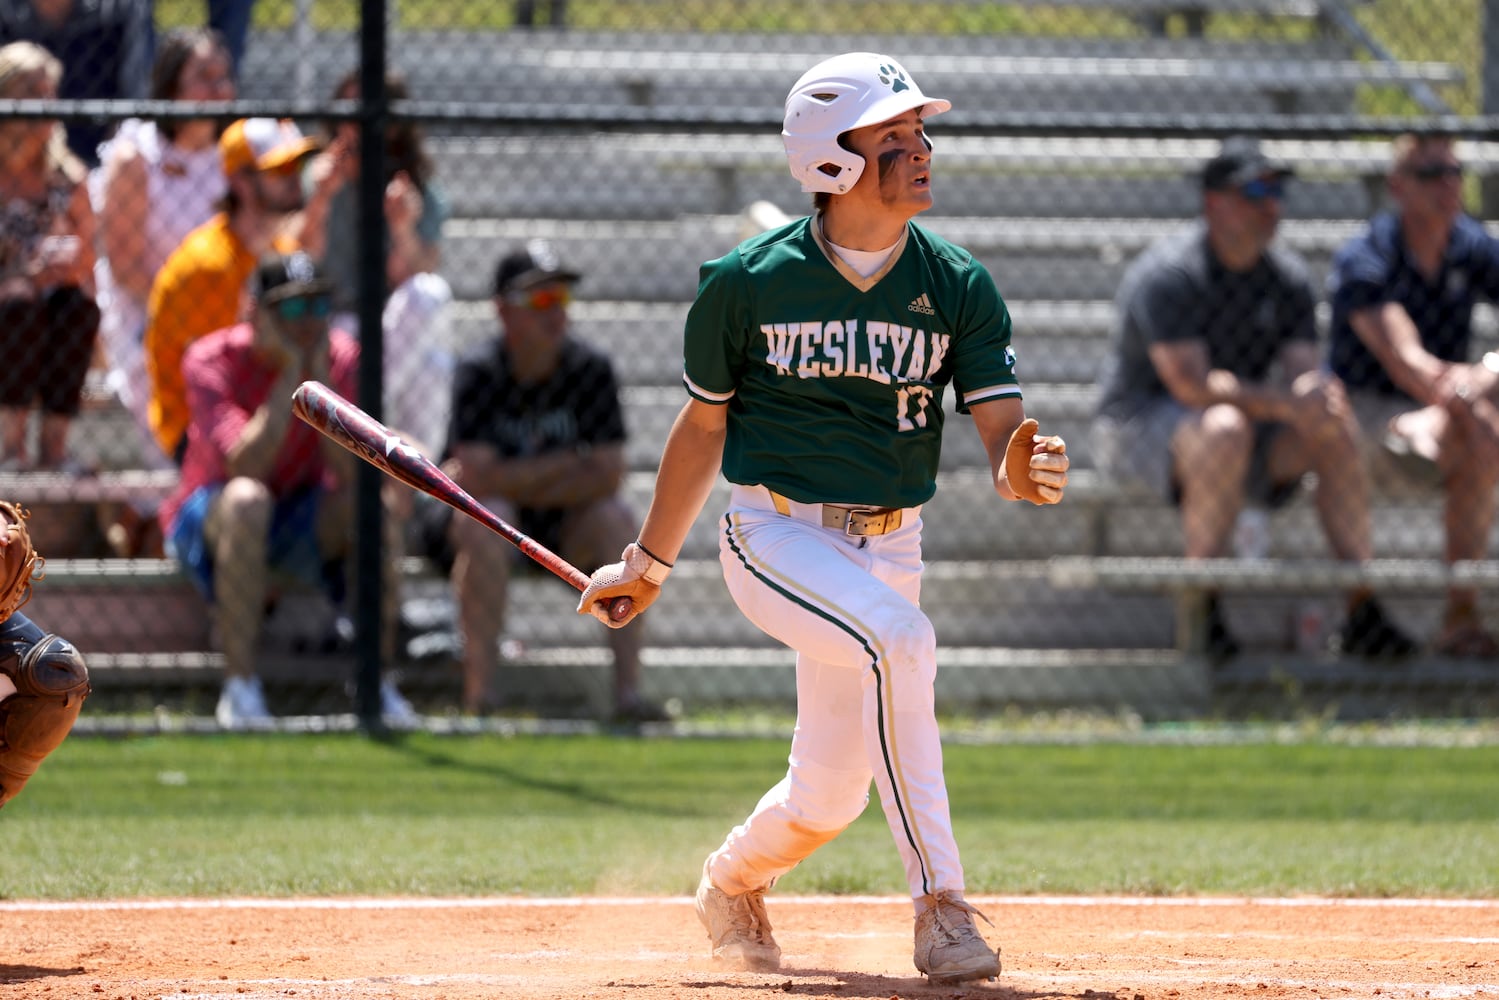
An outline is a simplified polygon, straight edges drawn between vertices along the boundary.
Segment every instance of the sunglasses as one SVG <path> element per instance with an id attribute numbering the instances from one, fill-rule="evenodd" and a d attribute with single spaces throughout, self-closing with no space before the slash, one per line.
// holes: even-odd
<path id="1" fill-rule="evenodd" d="M 271 306 L 281 321 L 292 322 L 308 318 L 325 319 L 331 315 L 332 309 L 331 297 L 325 294 L 313 294 L 309 295 L 296 295 L 278 300 Z"/>
<path id="2" fill-rule="evenodd" d="M 1461 164 L 1438 163 L 1436 164 L 1426 164 L 1408 168 L 1407 173 L 1418 181 L 1429 182 L 1464 177 L 1464 168 Z"/>
<path id="3" fill-rule="evenodd" d="M 569 287 L 563 286 L 555 288 L 539 288 L 534 290 L 513 292 L 506 295 L 505 300 L 513 305 L 522 306 L 535 311 L 544 311 L 556 308 L 564 308 L 570 304 L 573 295 Z"/>
<path id="4" fill-rule="evenodd" d="M 1250 202 L 1259 202 L 1268 199 L 1280 199 L 1284 197 L 1286 188 L 1285 181 L 1280 178 L 1258 178 L 1240 185 L 1238 189 L 1241 196 Z"/>

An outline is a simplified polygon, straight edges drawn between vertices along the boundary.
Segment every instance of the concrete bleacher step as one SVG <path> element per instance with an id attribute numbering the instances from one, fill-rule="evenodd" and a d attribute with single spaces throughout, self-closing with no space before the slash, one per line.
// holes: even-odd
<path id="1" fill-rule="evenodd" d="M 688 302 L 652 302 L 582 299 L 570 306 L 570 332 L 609 355 L 621 385 L 679 386 L 681 381 L 684 322 L 689 308 Z M 1014 332 L 1012 339 L 1023 368 L 1023 386 L 1095 381 L 1113 314 L 1112 303 L 1104 301 L 1009 301 Z M 451 308 L 450 349 L 460 353 L 495 338 L 499 327 L 491 300 L 456 301 Z"/>
<path id="2" fill-rule="evenodd" d="M 696 293 L 700 264 L 731 251 L 742 239 L 742 221 L 738 215 L 711 215 L 662 220 L 451 219 L 445 229 L 442 271 L 459 299 L 478 300 L 490 295 L 494 263 L 507 249 L 538 237 L 552 241 L 562 257 L 588 277 L 586 294 L 591 298 L 655 301 L 690 301 Z M 1128 263 L 1152 242 L 1184 227 L 1183 221 L 1122 218 L 1075 219 L 1057 218 L 984 219 L 929 215 L 920 221 L 931 231 L 968 249 L 992 272 L 1003 296 L 1018 300 L 1111 300 Z M 1315 283 L 1324 279 L 1333 252 L 1363 228 L 1362 222 L 1330 220 L 1286 220 L 1280 227 L 1280 240 L 1307 258 Z"/>
<path id="3" fill-rule="evenodd" d="M 1099 595 L 1050 588 L 1043 563 L 1018 559 L 1010 562 L 990 561 L 930 560 L 923 579 L 923 605 L 944 645 L 1016 647 L 1052 645 L 1058 648 L 1141 648 L 1167 646 L 1171 641 L 1170 602 L 1154 594 Z M 658 646 L 773 647 L 777 645 L 737 612 L 727 589 L 716 554 L 681 558 L 665 596 L 652 607 L 647 627 L 648 643 Z M 564 584 L 539 575 L 528 575 L 514 583 L 505 635 L 530 647 L 575 646 L 604 642 L 596 621 L 575 613 L 576 597 Z M 432 580 L 408 590 L 408 601 L 423 601 L 422 618 L 429 622 L 452 622 L 452 595 L 444 580 Z M 1057 618 L 1034 614 L 1039 606 L 1056 609 Z M 1058 619 L 1070 622 L 1063 635 L 1055 626 Z"/>
<path id="4" fill-rule="evenodd" d="M 416 99 L 514 104 L 559 101 L 593 103 L 616 99 L 599 91 L 600 81 L 613 82 L 628 101 L 642 99 L 641 81 L 658 79 L 653 72 L 672 69 L 671 60 L 694 56 L 710 67 L 729 58 L 794 56 L 797 62 L 775 63 L 768 85 L 779 92 L 767 107 L 777 110 L 791 84 L 812 62 L 841 51 L 885 51 L 901 59 L 931 94 L 940 92 L 926 79 L 943 73 L 944 59 L 1048 59 L 1065 61 L 1031 70 L 1031 78 L 1086 61 L 1126 60 L 1162 66 L 1155 75 L 1172 72 L 1168 60 L 1195 63 L 1238 60 L 1247 68 L 1242 83 L 1249 88 L 1269 75 L 1266 68 L 1285 61 L 1333 66 L 1350 58 L 1347 43 L 1324 37 L 1297 40 L 1193 38 L 1105 38 L 1002 36 L 975 33 L 938 35 L 855 33 L 841 34 L 655 31 L 567 32 L 403 29 L 397 26 L 390 32 L 389 62 L 407 76 Z M 354 30 L 258 28 L 238 74 L 240 96 L 251 99 L 303 98 L 331 94 L 343 73 L 358 64 L 359 36 Z M 711 74 L 696 73 L 696 82 L 709 87 Z M 589 69 L 587 90 L 577 85 Z"/>
<path id="5" fill-rule="evenodd" d="M 940 712 L 992 711 L 1008 707 L 1144 711 L 1147 716 L 1174 717 L 1200 710 L 1208 699 L 1207 682 L 1201 669 L 1170 650 L 1059 650 L 941 646 L 935 694 Z M 657 701 L 675 701 L 687 712 L 747 704 L 791 704 L 795 697 L 794 657 L 785 648 L 716 647 L 647 647 L 642 654 L 642 694 Z M 595 644 L 536 649 L 501 662 L 496 685 L 515 712 L 599 718 L 609 712 L 613 670 L 606 648 Z M 91 673 L 94 690 L 84 716 L 162 705 L 194 704 L 199 711 L 210 712 L 222 680 L 222 660 L 211 654 L 97 657 Z M 267 666 L 264 684 L 273 713 L 346 713 L 352 711 L 351 664 L 346 658 L 287 659 Z M 405 664 L 397 671 L 399 687 L 420 711 L 440 716 L 455 711 L 461 700 L 461 671 L 450 661 Z"/>
<path id="6" fill-rule="evenodd" d="M 1199 709 L 1206 702 L 1206 682 L 1200 670 L 1169 650 L 1068 650 L 939 646 L 935 696 L 939 711 L 983 711 L 1012 706 L 1036 709 L 1066 706 L 1111 711 L 1141 704 L 1166 716 Z M 716 704 L 793 703 L 795 691 L 794 657 L 784 648 L 765 649 L 725 647 L 676 649 L 648 647 L 643 653 L 642 693 L 659 700 L 679 699 L 687 710 Z M 606 650 L 596 646 L 540 651 L 519 662 L 501 665 L 500 688 L 536 699 L 540 684 L 556 688 L 568 683 L 574 690 L 607 699 L 610 666 Z M 413 675 L 411 687 L 421 684 Z"/>
<path id="7" fill-rule="evenodd" d="M 764 135 L 643 134 L 439 136 L 430 143 L 437 174 L 456 218 L 520 217 L 665 219 L 681 215 L 733 213 L 755 200 L 768 200 L 790 214 L 805 214 L 810 202 L 790 176 L 779 136 L 772 131 Z M 940 212 L 956 215 L 1028 217 L 1040 207 L 1053 216 L 1095 218 L 1118 214 L 1124 205 L 1136 217 L 1181 219 L 1194 215 L 1201 206 L 1196 172 L 1216 150 L 1215 142 L 1195 140 L 1092 140 L 944 135 L 938 118 L 929 126 L 936 145 L 933 192 Z M 1283 204 L 1287 218 L 1364 218 L 1377 206 L 1389 157 L 1388 143 L 1267 143 L 1300 170 Z M 1464 162 L 1483 170 L 1497 160 L 1486 144 L 1471 144 Z M 494 177 L 528 178 L 525 184 L 493 184 Z"/>
<path id="8" fill-rule="evenodd" d="M 1149 46 L 1109 39 L 1088 39 L 1043 46 L 1035 38 L 946 36 L 929 47 L 911 38 L 870 39 L 898 55 L 928 93 L 939 94 L 962 106 L 1027 111 L 1097 110 L 1265 113 L 1335 113 L 1351 111 L 1360 84 L 1398 89 L 1418 85 L 1443 86 L 1462 82 L 1462 69 L 1442 62 L 1379 63 L 1359 60 L 1323 42 L 1294 46 L 1178 39 L 1179 44 Z M 655 35 L 462 31 L 458 32 L 399 32 L 392 37 L 392 63 L 408 75 L 414 95 L 433 102 L 469 101 L 511 105 L 692 110 L 778 110 L 790 86 L 808 66 L 833 53 L 848 50 L 852 40 L 791 34 L 757 36 L 743 33 Z M 266 34 L 251 50 L 241 73 L 241 94 L 260 97 L 331 93 L 334 75 L 353 63 L 358 50 L 350 33 L 322 32 L 303 39 Z"/>
<path id="9" fill-rule="evenodd" d="M 939 474 L 936 496 L 923 508 L 923 546 L 928 561 L 996 561 L 996 573 L 1005 572 L 1005 561 L 1046 559 L 1056 555 L 1177 556 L 1183 551 L 1179 511 L 1165 501 L 1122 491 L 1088 469 L 1074 469 L 1064 503 L 1046 507 L 1002 501 L 994 494 L 985 469 L 957 468 Z M 1442 549 L 1441 504 L 1440 495 L 1393 496 L 1375 492 L 1371 511 L 1378 556 L 1385 558 L 1427 558 Z M 1270 557 L 1331 558 L 1309 489 L 1269 516 Z M 718 549 L 718 522 L 727 503 L 729 487 L 720 480 L 689 533 L 683 551 L 689 558 L 715 559 Z M 654 488 L 654 473 L 639 470 L 627 476 L 624 495 L 638 512 L 644 513 Z M 1499 530 L 1497 526 L 1490 547 L 1499 549 Z"/>
<path id="10" fill-rule="evenodd" d="M 1049 383 L 1091 383 L 1097 380 L 1110 350 L 1109 336 L 1115 313 L 1112 301 L 1026 300 L 1006 300 L 1012 316 L 1013 335 L 1024 390 L 1041 391 Z M 651 302 L 583 299 L 574 302 L 569 313 L 571 333 L 609 355 L 620 385 L 653 386 L 678 386 L 681 380 L 683 333 L 689 302 Z M 457 354 L 491 340 L 499 330 L 492 301 L 485 299 L 453 302 L 448 330 L 448 348 Z M 1474 309 L 1475 350 L 1482 351 L 1499 347 L 1499 316 L 1492 307 L 1482 303 Z M 1318 306 L 1318 323 L 1325 336 L 1331 310 L 1324 304 Z"/>
<path id="11" fill-rule="evenodd" d="M 88 657 L 95 649 L 117 654 L 195 653 L 209 648 L 208 612 L 202 598 L 173 561 L 162 559 L 52 559 L 33 588 L 33 597 L 22 611 L 41 627 L 69 639 Z"/>
<path id="12" fill-rule="evenodd" d="M 924 577 L 923 605 L 938 632 L 940 673 L 957 708 L 1003 704 L 1150 705 L 1196 703 L 1202 690 L 1203 669 L 1167 648 L 1175 627 L 1173 605 L 1165 594 L 1051 588 L 1045 561 L 948 561 L 931 561 Z M 715 559 L 696 558 L 679 561 L 673 585 L 646 620 L 646 688 L 653 696 L 682 698 L 688 705 L 782 697 L 778 685 L 742 668 L 790 666 L 790 654 L 745 621 L 730 600 Z M 582 703 L 592 715 L 608 705 L 608 657 L 602 627 L 573 611 L 574 592 L 539 572 L 515 579 L 505 637 L 523 650 L 505 661 L 505 689 L 547 712 Z M 222 679 L 222 658 L 206 649 L 120 649 L 80 643 L 91 665 L 99 709 L 193 703 L 208 711 Z M 445 582 L 431 576 L 408 578 L 405 605 L 429 631 L 413 638 L 397 668 L 403 687 L 427 710 L 452 710 L 459 687 L 455 640 L 440 641 L 445 622 L 451 634 L 452 601 Z M 349 712 L 353 663 L 348 654 L 320 655 L 282 642 L 263 649 L 256 666 L 280 712 Z M 1288 653 L 1307 597 L 1230 594 L 1223 599 L 1228 621 L 1250 652 L 1275 662 L 1279 683 L 1305 668 L 1328 690 L 1354 666 L 1330 668 L 1313 653 Z M 104 573 L 135 600 L 132 613 L 150 622 L 171 622 L 181 607 L 164 588 L 169 569 L 129 566 L 143 584 L 119 586 L 128 576 L 121 567 Z M 1429 636 L 1441 611 L 1438 598 L 1395 596 L 1385 602 L 1392 615 L 1416 636 Z M 37 620 L 66 636 L 88 604 L 69 604 L 78 588 L 68 587 Z M 1329 630 L 1338 625 L 1337 595 L 1319 596 Z M 65 567 L 61 581 L 80 579 L 86 566 Z"/>

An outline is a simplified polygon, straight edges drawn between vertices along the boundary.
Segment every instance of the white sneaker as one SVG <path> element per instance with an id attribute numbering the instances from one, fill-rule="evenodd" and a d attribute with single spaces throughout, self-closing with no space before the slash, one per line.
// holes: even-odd
<path id="1" fill-rule="evenodd" d="M 228 677 L 225 682 L 216 708 L 215 717 L 219 727 L 226 729 L 242 729 L 266 726 L 274 720 L 267 708 L 260 680 L 255 677 Z"/>
<path id="2" fill-rule="evenodd" d="M 380 692 L 381 716 L 386 723 L 394 726 L 411 727 L 418 726 L 422 720 L 412 705 L 400 692 L 392 680 L 385 679 L 381 681 Z"/>
<path id="3" fill-rule="evenodd" d="M 976 914 L 992 925 L 989 919 L 965 901 L 943 890 L 927 898 L 928 907 L 915 918 L 915 942 L 913 958 L 916 968 L 934 983 L 955 983 L 999 976 L 1001 967 L 998 950 L 990 948 L 976 928 L 973 918 Z"/>
<path id="4" fill-rule="evenodd" d="M 764 889 L 751 891 L 731 897 L 712 884 L 706 860 L 696 896 L 696 912 L 709 933 L 714 961 L 729 968 L 750 971 L 776 971 L 780 966 L 781 950 L 774 941 L 764 902 Z"/>

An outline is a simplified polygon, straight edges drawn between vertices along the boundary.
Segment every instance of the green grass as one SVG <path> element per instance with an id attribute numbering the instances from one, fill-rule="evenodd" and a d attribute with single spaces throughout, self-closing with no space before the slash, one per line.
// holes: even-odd
<path id="1" fill-rule="evenodd" d="M 639 740 L 598 737 L 413 737 L 386 745 L 353 736 L 166 736 L 118 740 L 73 737 L 0 815 L 6 850 L 0 893 L 5 898 L 362 894 L 680 894 L 692 890 L 702 858 L 782 774 L 787 747 L 779 740 Z M 974 893 L 1278 894 L 1499 896 L 1499 746 L 1400 748 L 1309 743 L 1186 747 L 1119 744 L 948 746 L 946 753 L 954 823 Z M 785 892 L 900 893 L 903 889 L 897 857 L 876 803 L 850 829 L 781 882 Z"/>

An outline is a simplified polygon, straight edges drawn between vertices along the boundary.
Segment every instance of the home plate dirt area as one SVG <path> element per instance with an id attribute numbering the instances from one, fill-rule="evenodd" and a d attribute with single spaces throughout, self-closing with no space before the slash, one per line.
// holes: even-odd
<path id="1" fill-rule="evenodd" d="M 296 998 L 464 1000 L 501 997 L 552 1000 L 600 997 L 742 1000 L 779 994 L 808 997 L 1183 1000 L 1499 997 L 1499 900 L 1168 899 L 1164 898 L 971 897 L 996 926 L 984 930 L 1003 950 L 1004 972 L 997 981 L 951 986 L 930 986 L 912 967 L 910 901 L 895 898 L 771 896 L 768 907 L 785 958 L 776 974 L 731 973 L 714 968 L 689 898 L 153 900 L 89 902 L 0 902 L 0 998 L 102 998 L 106 1000 Z"/>

